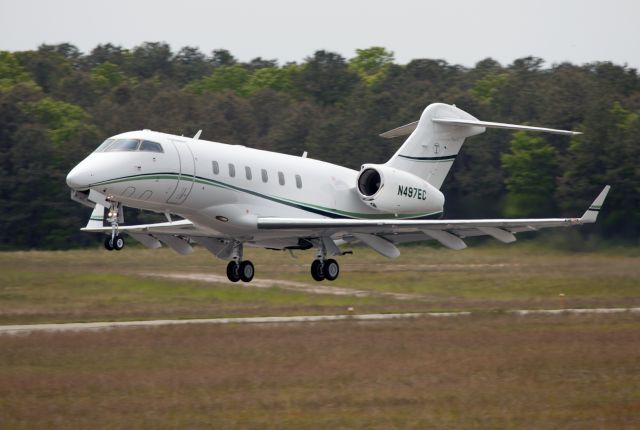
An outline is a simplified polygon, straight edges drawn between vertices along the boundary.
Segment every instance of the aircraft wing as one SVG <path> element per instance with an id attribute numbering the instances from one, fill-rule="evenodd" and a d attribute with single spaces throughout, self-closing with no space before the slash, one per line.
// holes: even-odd
<path id="1" fill-rule="evenodd" d="M 219 258 L 228 259 L 231 255 L 233 250 L 232 243 L 220 235 L 199 228 L 187 219 L 168 222 L 134 225 L 118 225 L 118 231 L 127 234 L 145 246 L 153 249 L 160 248 L 163 244 L 184 255 L 191 253 L 193 249 L 191 245 L 194 241 L 202 245 Z M 90 232 L 101 232 L 109 234 L 112 230 L 112 226 L 104 226 L 103 217 L 104 207 L 97 203 L 86 227 L 80 230 Z"/>
<path id="2" fill-rule="evenodd" d="M 329 237 L 362 242 L 384 255 L 391 257 L 399 256 L 399 252 L 394 245 L 398 243 L 427 240 L 436 240 L 446 247 L 453 249 L 462 249 L 467 246 L 462 239 L 468 237 L 488 235 L 502 242 L 507 243 L 515 241 L 515 233 L 530 231 L 546 228 L 578 225 L 595 222 L 599 211 L 610 188 L 606 186 L 590 206 L 580 218 L 499 219 L 438 220 L 341 219 L 258 218 L 258 229 L 288 231 L 302 237 Z"/>
<path id="3" fill-rule="evenodd" d="M 176 234 L 190 234 L 197 233 L 197 229 L 191 221 L 185 219 L 171 222 L 165 222 L 148 224 L 132 225 L 121 225 L 118 227 L 119 231 L 130 233 L 153 233 Z M 81 231 L 94 232 L 103 232 L 108 233 L 112 230 L 111 226 L 89 226 L 90 225 L 81 229 Z M 101 220 L 99 224 L 103 224 Z"/>

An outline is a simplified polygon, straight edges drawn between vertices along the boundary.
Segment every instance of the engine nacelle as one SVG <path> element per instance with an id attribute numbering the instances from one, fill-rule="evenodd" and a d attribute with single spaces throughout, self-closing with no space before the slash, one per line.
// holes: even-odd
<path id="1" fill-rule="evenodd" d="M 361 172 L 358 176 L 356 189 L 361 199 L 368 205 L 382 212 L 398 214 L 423 214 L 443 211 L 444 197 L 440 191 L 424 180 L 410 173 L 383 165 L 366 164 L 362 166 Z"/>

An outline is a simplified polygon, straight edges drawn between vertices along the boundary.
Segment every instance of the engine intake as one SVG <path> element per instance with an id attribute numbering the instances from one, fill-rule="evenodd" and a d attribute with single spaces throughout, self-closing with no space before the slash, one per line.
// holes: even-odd
<path id="1" fill-rule="evenodd" d="M 368 197 L 372 196 L 378 192 L 382 185 L 382 179 L 378 171 L 372 168 L 368 168 L 361 173 L 358 179 L 358 189 L 361 195 Z"/>

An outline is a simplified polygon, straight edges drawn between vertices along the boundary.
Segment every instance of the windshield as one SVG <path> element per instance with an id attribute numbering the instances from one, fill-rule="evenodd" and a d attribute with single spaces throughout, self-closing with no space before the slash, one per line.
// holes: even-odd
<path id="1" fill-rule="evenodd" d="M 107 146 L 104 150 L 105 152 L 126 151 L 137 151 L 140 141 L 136 139 L 116 139 L 111 145 Z"/>
<path id="2" fill-rule="evenodd" d="M 144 140 L 142 141 L 138 139 L 119 139 L 109 138 L 102 143 L 94 152 L 111 152 L 134 151 L 155 152 L 160 153 L 164 152 L 161 144 L 155 142 Z"/>

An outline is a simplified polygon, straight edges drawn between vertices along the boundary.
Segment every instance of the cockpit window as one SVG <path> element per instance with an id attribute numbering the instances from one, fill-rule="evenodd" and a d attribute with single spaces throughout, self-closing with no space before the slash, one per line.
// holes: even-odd
<path id="1" fill-rule="evenodd" d="M 94 151 L 96 152 L 100 152 L 105 150 L 109 145 L 115 141 L 115 139 L 111 138 L 107 139 Z"/>
<path id="2" fill-rule="evenodd" d="M 105 152 L 126 151 L 137 151 L 140 141 L 136 139 L 116 139 L 111 145 L 107 146 L 104 150 Z"/>
<path id="3" fill-rule="evenodd" d="M 163 151 L 162 146 L 158 143 L 144 140 L 141 144 L 139 149 L 140 151 L 155 152 L 162 153 Z"/>
<path id="4" fill-rule="evenodd" d="M 161 144 L 154 142 L 145 140 L 141 141 L 138 139 L 119 139 L 109 138 L 102 143 L 94 152 L 109 152 L 132 151 L 140 151 L 162 153 L 164 152 Z"/>

